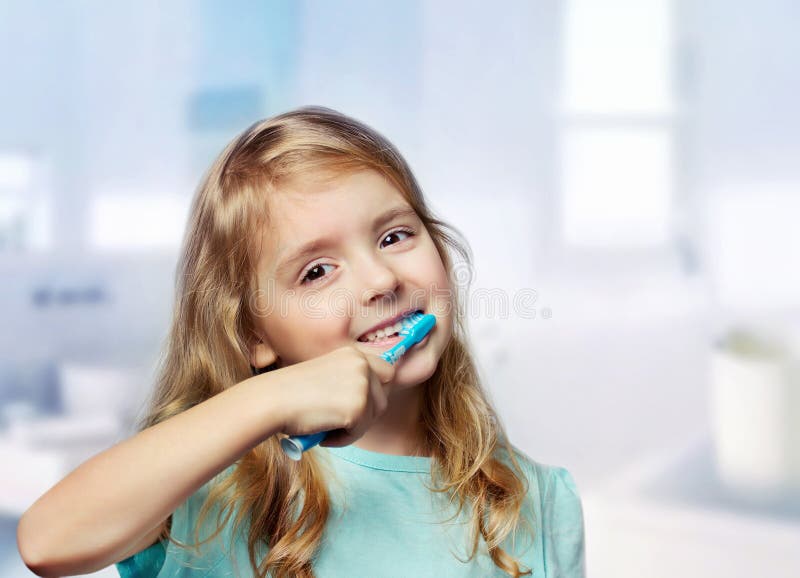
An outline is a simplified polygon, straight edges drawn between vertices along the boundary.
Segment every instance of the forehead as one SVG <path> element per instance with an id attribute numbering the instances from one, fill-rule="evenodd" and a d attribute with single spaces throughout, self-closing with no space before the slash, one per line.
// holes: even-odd
<path id="1" fill-rule="evenodd" d="M 349 231 L 360 230 L 370 226 L 374 218 L 393 206 L 409 204 L 398 189 L 391 184 L 384 176 L 374 170 L 365 170 L 346 175 L 322 179 L 295 179 L 282 185 L 268 199 L 269 223 L 261 230 L 260 272 L 274 275 L 276 267 L 285 256 L 301 245 L 311 240 L 326 237 L 342 240 Z"/>

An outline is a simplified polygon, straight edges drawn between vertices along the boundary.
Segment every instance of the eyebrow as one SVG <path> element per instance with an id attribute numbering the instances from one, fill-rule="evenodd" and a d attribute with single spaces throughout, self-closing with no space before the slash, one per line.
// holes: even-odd
<path id="1" fill-rule="evenodd" d="M 319 238 L 307 242 L 295 249 L 288 252 L 289 255 L 280 263 L 276 270 L 277 275 L 282 275 L 299 259 L 309 256 L 322 248 L 327 247 L 333 244 L 331 238 Z M 373 228 L 376 229 L 398 218 L 403 217 L 416 216 L 416 212 L 412 207 L 405 205 L 390 208 L 376 218 L 373 224 Z"/>

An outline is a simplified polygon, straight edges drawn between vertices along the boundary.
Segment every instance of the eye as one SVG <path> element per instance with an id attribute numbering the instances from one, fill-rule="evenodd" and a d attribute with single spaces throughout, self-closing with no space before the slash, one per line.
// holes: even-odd
<path id="1" fill-rule="evenodd" d="M 382 240 L 385 240 L 391 237 L 406 234 L 410 237 L 414 235 L 414 231 L 407 228 L 398 229 L 387 234 Z M 395 244 L 394 242 L 390 244 Z"/>
<path id="2" fill-rule="evenodd" d="M 319 273 L 322 268 L 327 266 L 329 267 L 333 267 L 333 265 L 319 263 L 312 266 L 301 279 L 301 284 L 305 284 L 308 282 L 314 282 L 322 276 Z"/>
<path id="3" fill-rule="evenodd" d="M 316 263 L 307 269 L 300 282 L 302 284 L 312 284 L 320 279 L 325 275 L 323 267 L 334 267 L 334 265 L 320 263 Z M 398 240 L 388 244 L 391 245 L 396 244 L 403 240 L 402 235 L 406 235 L 409 237 L 415 236 L 415 232 L 411 229 L 407 228 L 402 228 L 392 231 L 383 237 L 383 241 L 393 237 L 401 237 L 399 242 Z M 386 245 L 380 244 L 383 248 Z"/>

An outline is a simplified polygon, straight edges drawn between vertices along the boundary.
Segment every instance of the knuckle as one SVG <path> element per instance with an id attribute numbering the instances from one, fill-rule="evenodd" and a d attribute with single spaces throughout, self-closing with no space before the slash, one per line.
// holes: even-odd
<path id="1" fill-rule="evenodd" d="M 345 427 L 350 428 L 356 424 L 366 412 L 368 404 L 366 398 L 362 396 L 357 396 L 352 399 L 345 421 Z"/>
<path id="2" fill-rule="evenodd" d="M 357 423 L 357 419 L 354 413 L 350 413 L 345 419 L 341 427 L 349 431 Z"/>
<path id="3" fill-rule="evenodd" d="M 355 409 L 357 417 L 359 418 L 365 414 L 367 410 L 368 406 L 368 400 L 365 396 L 361 396 L 358 400 L 357 404 L 355 405 Z"/>
<path id="4" fill-rule="evenodd" d="M 365 357 L 358 352 L 356 352 L 356 356 L 354 361 L 357 369 L 365 373 L 369 367 L 369 363 Z"/>

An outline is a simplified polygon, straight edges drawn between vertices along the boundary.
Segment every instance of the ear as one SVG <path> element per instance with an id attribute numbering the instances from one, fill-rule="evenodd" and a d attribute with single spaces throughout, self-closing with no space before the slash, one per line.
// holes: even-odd
<path id="1" fill-rule="evenodd" d="M 250 346 L 250 364 L 257 369 L 261 369 L 275 363 L 278 357 L 274 350 L 264 338 L 257 337 Z"/>

